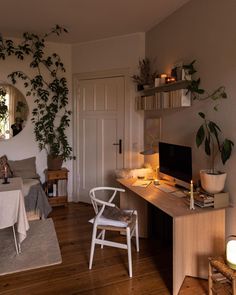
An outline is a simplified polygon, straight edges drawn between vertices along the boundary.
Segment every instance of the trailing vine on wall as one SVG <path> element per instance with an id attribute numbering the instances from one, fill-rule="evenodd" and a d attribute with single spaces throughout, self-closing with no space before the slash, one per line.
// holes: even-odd
<path id="1" fill-rule="evenodd" d="M 183 65 L 183 69 L 192 77 L 187 87 L 189 93 L 190 91 L 194 100 L 204 100 L 211 99 L 215 101 L 219 100 L 220 99 L 226 99 L 227 95 L 225 90 L 225 86 L 221 86 L 214 90 L 213 92 L 209 93 L 204 89 L 200 87 L 201 79 L 199 78 L 194 78 L 194 76 L 197 72 L 194 65 L 196 61 L 197 60 L 193 60 L 190 64 L 187 64 Z M 214 109 L 217 110 L 217 106 L 218 105 L 214 106 Z"/>
<path id="2" fill-rule="evenodd" d="M 9 39 L 6 40 L 0 37 L 0 59 L 4 60 L 10 56 L 14 56 L 19 60 L 29 62 L 29 67 L 36 73 L 31 76 L 20 70 L 15 71 L 8 75 L 14 85 L 18 80 L 22 80 L 26 89 L 26 96 L 33 96 L 35 105 L 32 112 L 32 120 L 34 127 L 35 138 L 38 143 L 40 150 L 46 149 L 48 155 L 55 157 L 60 156 L 65 160 L 70 158 L 72 150 L 67 138 L 66 131 L 70 124 L 70 118 L 71 112 L 68 108 L 68 91 L 67 80 L 63 75 L 65 68 L 60 56 L 56 53 L 49 54 L 45 52 L 47 38 L 52 35 L 60 36 L 63 33 L 67 33 L 67 29 L 57 25 L 49 32 L 42 36 L 32 33 L 27 32 L 23 34 L 22 40 L 18 45 Z"/>

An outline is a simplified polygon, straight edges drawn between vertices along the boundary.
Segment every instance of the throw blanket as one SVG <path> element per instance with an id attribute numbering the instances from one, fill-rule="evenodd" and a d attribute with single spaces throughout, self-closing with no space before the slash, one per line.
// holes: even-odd
<path id="1" fill-rule="evenodd" d="M 52 209 L 49 203 L 46 195 L 40 183 L 35 185 L 31 186 L 28 194 L 25 198 L 25 205 L 26 211 L 30 211 L 38 209 L 40 214 L 40 217 L 45 217 L 45 219 L 48 215 L 52 210 Z"/>

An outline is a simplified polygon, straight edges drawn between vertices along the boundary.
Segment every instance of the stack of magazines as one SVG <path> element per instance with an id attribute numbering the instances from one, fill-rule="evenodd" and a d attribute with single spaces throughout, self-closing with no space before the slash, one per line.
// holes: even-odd
<path id="1" fill-rule="evenodd" d="M 214 204 L 214 197 L 205 193 L 197 193 L 195 194 L 194 195 L 194 204 L 202 208 L 206 207 L 210 207 L 212 206 L 213 208 Z"/>

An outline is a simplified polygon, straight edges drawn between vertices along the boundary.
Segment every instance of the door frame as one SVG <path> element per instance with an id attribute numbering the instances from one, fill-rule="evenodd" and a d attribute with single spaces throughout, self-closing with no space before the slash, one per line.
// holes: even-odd
<path id="1" fill-rule="evenodd" d="M 120 68 L 122 69 L 117 69 L 101 71 L 90 72 L 82 73 L 78 73 L 73 75 L 73 111 L 72 119 L 73 123 L 73 153 L 75 156 L 78 155 L 78 151 L 77 144 L 79 139 L 77 138 L 78 130 L 77 124 L 79 117 L 79 112 L 76 112 L 78 106 L 79 98 L 78 86 L 80 81 L 83 80 L 95 79 L 104 78 L 119 77 L 123 77 L 125 85 L 124 86 L 125 91 L 124 92 L 124 142 L 123 146 L 124 160 L 124 167 L 130 167 L 132 160 L 132 150 L 131 145 L 132 143 L 130 138 L 131 126 L 130 116 L 131 108 L 131 91 L 132 86 L 130 77 L 132 76 L 131 69 L 127 68 Z M 79 168 L 77 164 L 77 160 L 73 160 L 73 199 L 75 202 L 79 202 Z"/>

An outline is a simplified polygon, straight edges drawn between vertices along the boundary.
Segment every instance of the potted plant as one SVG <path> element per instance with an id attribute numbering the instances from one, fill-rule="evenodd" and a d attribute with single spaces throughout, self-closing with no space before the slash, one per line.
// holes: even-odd
<path id="1" fill-rule="evenodd" d="M 220 154 L 220 157 L 223 164 L 224 165 L 231 155 L 234 144 L 229 138 L 222 139 L 222 132 L 219 126 L 214 122 L 206 118 L 206 116 L 203 112 L 199 112 L 199 116 L 203 119 L 203 123 L 200 126 L 197 132 L 196 137 L 196 144 L 198 148 L 204 143 L 204 148 L 206 155 L 211 157 L 211 169 L 203 170 L 200 171 L 201 186 L 202 186 L 204 190 L 212 194 L 217 193 L 223 190 L 226 178 L 226 173 L 219 171 L 215 170 L 215 163 L 217 155 Z M 191 92 L 193 100 L 201 100 L 199 101 L 210 99 L 216 102 L 222 99 L 227 99 L 227 95 L 224 86 L 220 86 L 215 90 L 210 93 L 200 87 L 201 80 L 200 78 L 194 79 L 193 74 L 194 76 L 197 72 L 194 65 L 195 65 L 196 60 L 194 60 L 189 64 L 183 65 L 183 69 L 187 75 L 191 75 L 191 79 L 187 87 L 187 93 Z M 213 106 L 215 111 L 218 111 L 218 105 Z"/>
<path id="2" fill-rule="evenodd" d="M 138 90 L 142 90 L 150 87 L 154 85 L 154 81 L 156 76 L 157 76 L 157 72 L 156 71 L 152 72 L 151 70 L 151 66 L 150 61 L 148 58 L 143 58 L 145 59 L 139 60 L 139 66 L 138 64 L 139 71 L 139 75 L 133 75 L 132 78 L 134 82 L 138 85 Z"/>
<path id="3" fill-rule="evenodd" d="M 196 135 L 196 144 L 198 148 L 204 143 L 204 148 L 206 155 L 211 156 L 211 169 L 207 170 L 200 170 L 201 185 L 205 191 L 213 194 L 221 192 L 223 190 L 226 178 L 226 172 L 217 171 L 215 168 L 215 161 L 218 154 L 220 154 L 220 157 L 223 164 L 224 165 L 230 157 L 231 155 L 234 144 L 231 140 L 227 138 L 223 139 L 219 136 L 222 132 L 219 126 L 214 122 L 206 118 L 206 115 L 200 111 L 199 115 L 203 120 L 203 122 L 199 128 Z"/>
<path id="4" fill-rule="evenodd" d="M 30 62 L 29 67 L 35 71 L 35 75 L 31 77 L 21 71 L 16 71 L 8 75 L 14 85 L 18 79 L 23 80 L 25 88 L 27 89 L 26 96 L 33 96 L 35 105 L 32 112 L 32 120 L 34 127 L 35 138 L 38 143 L 40 151 L 45 149 L 48 155 L 48 169 L 52 170 L 56 170 L 60 168 L 64 160 L 71 158 L 72 149 L 68 141 L 66 130 L 69 127 L 71 111 L 67 109 L 68 103 L 68 92 L 67 81 L 63 74 L 65 70 L 64 66 L 60 57 L 57 53 L 47 54 L 45 52 L 47 37 L 53 34 L 59 35 L 67 30 L 57 25 L 50 32 L 42 36 L 27 32 L 23 34 L 23 39 L 20 44 L 16 44 L 11 40 L 4 40 L 0 37 L 1 50 L 0 51 L 0 58 L 4 59 L 9 56 L 14 55 L 20 60 L 24 60 L 26 56 Z M 55 159 L 56 165 L 51 166 Z"/>

